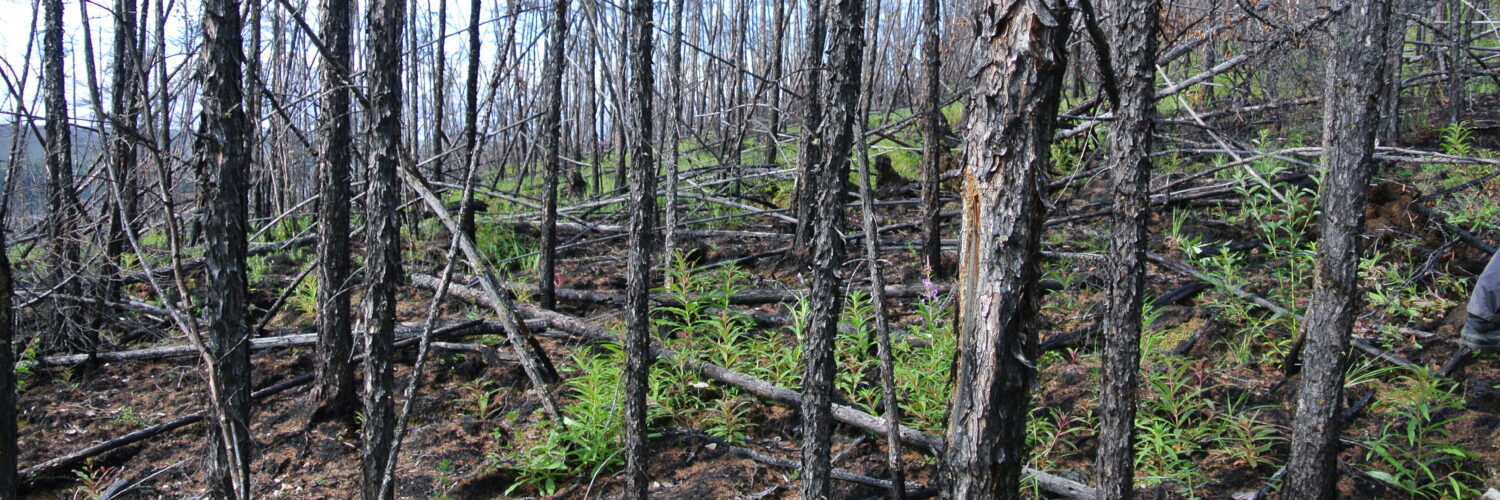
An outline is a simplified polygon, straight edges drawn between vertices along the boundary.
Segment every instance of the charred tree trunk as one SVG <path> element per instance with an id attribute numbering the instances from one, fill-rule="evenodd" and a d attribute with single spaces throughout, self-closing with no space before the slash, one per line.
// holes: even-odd
<path id="1" fill-rule="evenodd" d="M 542 81 L 548 96 L 548 103 L 542 120 L 543 145 L 546 162 L 543 191 L 543 217 L 540 248 L 541 254 L 538 269 L 539 300 L 541 307 L 551 310 L 556 307 L 554 291 L 556 282 L 557 208 L 558 174 L 562 168 L 561 143 L 562 78 L 566 60 L 564 53 L 567 31 L 568 0 L 554 0 L 553 4 L 547 60 Z"/>
<path id="2" fill-rule="evenodd" d="M 1113 195 L 1106 309 L 1103 325 L 1102 389 L 1100 403 L 1100 435 L 1096 466 L 1101 497 L 1107 499 L 1133 498 L 1134 451 L 1133 444 L 1140 353 L 1141 317 L 1146 273 L 1145 262 L 1150 214 L 1148 204 L 1155 100 L 1155 74 L 1160 0 L 1132 0 L 1115 3 L 1108 34 L 1109 59 L 1115 73 L 1117 105 L 1109 133 Z"/>
<path id="3" fill-rule="evenodd" d="M 627 263 L 627 328 L 625 346 L 625 362 L 626 476 L 625 499 L 646 499 L 649 483 L 647 471 L 647 395 L 650 358 L 650 311 L 649 296 L 652 286 L 650 278 L 656 214 L 656 171 L 652 144 L 653 134 L 652 112 L 654 76 L 652 64 L 653 50 L 652 36 L 653 20 L 653 0 L 635 0 L 630 4 L 631 28 L 629 51 L 631 67 L 630 91 L 632 136 L 630 202 L 631 208 Z"/>
<path id="4" fill-rule="evenodd" d="M 62 0 L 44 0 L 43 81 L 46 112 L 45 133 L 45 162 L 47 174 L 47 205 L 46 226 L 50 247 L 48 265 L 50 281 L 59 285 L 58 292 L 78 296 L 80 289 L 81 255 L 77 231 L 82 212 L 75 190 L 68 102 L 65 93 L 67 82 L 64 71 Z M 93 353 L 97 350 L 97 333 L 80 322 L 77 305 L 54 300 L 51 308 L 54 316 L 55 334 L 47 339 L 49 349 L 65 348 Z"/>
<path id="5" fill-rule="evenodd" d="M 12 292 L 11 267 L 9 256 L 0 251 L 0 348 L 0 381 L 0 498 L 17 498 L 18 478 L 17 472 L 18 442 L 18 397 L 16 392 L 15 361 L 12 347 L 14 339 L 14 323 L 12 314 Z M 0 248 L 6 248 L 4 233 L 0 230 Z M 0 206 L 0 222 L 5 221 L 6 208 Z M 14 175 L 12 170 L 7 175 Z"/>
<path id="6" fill-rule="evenodd" d="M 822 147 L 823 109 L 822 97 L 823 55 L 825 44 L 826 20 L 822 11 L 822 0 L 808 0 L 808 24 L 803 66 L 804 94 L 805 98 L 801 140 L 798 155 L 798 173 L 793 195 L 794 211 L 797 220 L 794 240 L 796 249 L 812 249 L 812 221 L 816 194 L 821 187 L 815 184 L 821 180 Z M 808 250 L 795 251 L 804 260 Z"/>
<path id="7" fill-rule="evenodd" d="M 827 121 L 817 129 L 822 135 L 813 141 L 824 146 L 804 172 L 815 173 L 817 177 L 804 177 L 808 182 L 803 194 L 814 203 L 812 212 L 808 212 L 812 246 L 810 301 L 811 310 L 803 351 L 802 452 L 802 499 L 824 499 L 830 496 L 830 442 L 832 427 L 831 409 L 834 371 L 834 345 L 842 309 L 841 282 L 838 272 L 844 256 L 841 232 L 845 201 L 844 185 L 849 169 L 849 156 L 854 142 L 853 127 L 860 114 L 859 99 L 864 43 L 864 0 L 836 0 L 831 35 L 829 85 L 821 98 L 827 101 Z"/>
<path id="8" fill-rule="evenodd" d="M 1325 80 L 1323 138 L 1325 179 L 1321 188 L 1321 218 L 1313 290 L 1303 325 L 1303 377 L 1300 384 L 1284 494 L 1286 498 L 1335 498 L 1338 474 L 1335 463 L 1339 450 L 1339 410 L 1351 332 L 1360 304 L 1358 271 L 1368 185 L 1373 173 L 1373 144 L 1378 125 L 1379 101 L 1386 83 L 1383 78 L 1392 0 L 1358 0 L 1332 23 L 1333 42 Z"/>
<path id="9" fill-rule="evenodd" d="M 1377 140 L 1383 145 L 1393 145 L 1400 135 L 1401 121 L 1400 113 L 1401 87 L 1398 83 L 1402 77 L 1403 56 L 1408 23 L 1406 13 L 1417 13 L 1416 8 L 1426 0 L 1393 0 L 1391 18 L 1388 24 L 1387 42 L 1389 46 L 1386 53 L 1385 74 L 1384 78 L 1391 83 L 1384 86 L 1381 102 L 1380 124 L 1377 134 Z"/>
<path id="10" fill-rule="evenodd" d="M 955 387 L 949 403 L 947 445 L 940 462 L 941 493 L 944 498 L 1020 498 L 1021 471 L 1026 461 L 1025 422 L 1035 371 L 1036 334 L 1033 323 L 1038 301 L 1039 247 L 1045 213 L 1042 196 L 1066 57 L 1065 48 L 1071 14 L 1061 0 L 990 0 L 979 4 L 973 14 L 977 67 L 970 72 L 976 79 L 966 108 L 970 114 L 967 127 L 958 285 L 958 340 L 954 371 Z"/>
<path id="11" fill-rule="evenodd" d="M 1447 24 L 1450 42 L 1446 56 L 1446 61 L 1448 68 L 1446 95 L 1448 101 L 1447 116 L 1449 124 L 1458 123 L 1466 110 L 1468 97 L 1466 72 L 1469 37 L 1469 23 L 1471 18 L 1466 0 L 1451 0 L 1447 6 Z"/>
<path id="12" fill-rule="evenodd" d="M 362 497 L 367 500 L 385 500 L 393 497 L 392 485 L 384 481 L 393 448 L 394 421 L 392 360 L 395 326 L 396 293 L 401 280 L 401 264 L 398 169 L 401 151 L 402 73 L 400 64 L 405 2 L 401 0 L 375 0 L 370 3 L 366 20 L 368 33 L 367 66 L 370 101 L 367 138 L 369 150 L 367 165 L 371 170 L 366 233 L 366 291 L 363 298 L 365 326 L 368 330 L 364 346 L 364 413 L 361 457 L 363 477 Z"/>
<path id="13" fill-rule="evenodd" d="M 682 48 L 684 0 L 674 0 L 672 4 L 671 39 L 668 60 L 671 78 L 669 96 L 670 115 L 667 120 L 669 129 L 667 136 L 667 186 L 663 242 L 663 269 L 671 269 L 676 248 L 676 227 L 679 222 L 678 201 L 678 191 L 682 112 L 683 105 Z"/>
<path id="14" fill-rule="evenodd" d="M 940 41 L 939 20 L 939 0 L 924 0 L 922 8 L 924 73 L 923 78 L 926 117 L 925 118 L 921 190 L 922 236 L 920 253 L 924 270 L 931 276 L 945 276 L 942 260 L 939 193 L 942 155 L 948 154 L 943 135 L 945 129 L 941 107 L 941 94 L 939 50 Z"/>
<path id="15" fill-rule="evenodd" d="M 774 4 L 772 43 L 770 59 L 770 80 L 769 111 L 766 139 L 766 164 L 778 164 L 779 151 L 777 145 L 780 141 L 778 136 L 781 123 L 781 88 L 783 73 L 784 51 L 786 28 L 786 0 L 771 0 Z"/>
<path id="16" fill-rule="evenodd" d="M 446 43 L 447 31 L 447 0 L 440 0 L 437 27 L 438 31 L 436 41 L 434 58 L 433 119 L 432 151 L 434 155 L 431 177 L 434 182 L 443 182 L 448 138 L 445 129 L 447 73 Z"/>
<path id="17" fill-rule="evenodd" d="M 319 231 L 318 248 L 317 315 L 318 339 L 316 355 L 313 422 L 324 418 L 352 420 L 357 395 L 354 377 L 350 295 L 352 288 L 349 246 L 352 144 L 350 93 L 347 80 L 351 59 L 352 6 L 350 0 L 322 0 L 320 7 L 320 36 L 328 51 L 328 59 L 320 60 L 321 94 L 319 132 L 319 167 L 320 195 L 318 203 Z"/>
<path id="18" fill-rule="evenodd" d="M 477 154 L 478 116 L 478 85 L 480 66 L 480 43 L 479 26 L 482 13 L 482 1 L 472 0 L 470 7 L 470 16 L 468 28 L 469 48 L 465 88 L 465 123 L 463 131 L 464 137 L 464 168 L 474 163 Z M 467 218 L 459 223 L 464 227 L 473 227 Z M 509 44 L 501 48 L 501 50 L 509 50 Z M 463 214 L 472 213 L 464 209 Z"/>
<path id="19" fill-rule="evenodd" d="M 248 248 L 248 187 L 249 165 L 246 138 L 247 120 L 243 106 L 242 73 L 242 26 L 238 2 L 227 0 L 204 1 L 202 23 L 204 62 L 201 71 L 201 110 L 194 152 L 203 192 L 203 233 L 205 238 L 207 279 L 204 319 L 207 326 L 206 342 L 211 395 L 210 418 L 206 472 L 211 497 L 250 499 L 250 462 L 252 441 L 249 428 L 251 367 L 249 345 L 250 330 L 246 322 L 247 280 L 245 261 Z"/>
<path id="20" fill-rule="evenodd" d="M 125 232 L 129 229 L 138 209 L 138 201 L 135 184 L 137 159 L 134 139 L 121 129 L 135 129 L 139 121 L 143 93 L 140 55 L 137 49 L 136 19 L 138 8 L 135 0 L 116 0 L 114 5 L 115 25 L 113 37 L 111 112 L 110 156 L 112 164 L 110 177 L 121 200 L 109 209 L 109 233 L 105 251 L 110 263 L 119 265 L 130 241 Z M 106 301 L 117 301 L 121 292 L 122 283 L 112 278 L 104 290 Z"/>

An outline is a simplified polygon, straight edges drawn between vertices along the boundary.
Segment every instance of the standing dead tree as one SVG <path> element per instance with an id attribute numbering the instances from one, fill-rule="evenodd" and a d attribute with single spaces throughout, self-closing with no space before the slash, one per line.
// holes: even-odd
<path id="1" fill-rule="evenodd" d="M 1102 53 L 1101 61 L 1113 61 L 1100 70 L 1114 72 L 1107 81 L 1113 81 L 1116 120 L 1110 124 L 1111 173 L 1113 189 L 1109 272 L 1103 333 L 1104 352 L 1101 363 L 1100 437 L 1096 463 L 1099 490 L 1104 499 L 1125 499 L 1133 497 L 1135 413 L 1139 380 L 1140 344 L 1145 278 L 1145 253 L 1147 249 L 1152 143 L 1156 105 L 1154 96 L 1159 0 L 1115 1 L 1107 36 L 1108 44 L 1095 47 Z"/>
<path id="2" fill-rule="evenodd" d="M 6 252 L 0 252 L 0 348 L 0 381 L 0 498 L 15 498 L 18 486 L 17 459 L 19 455 L 18 436 L 18 401 L 14 353 L 12 347 L 15 335 L 12 308 L 13 289 L 10 259 Z M 0 196 L 0 222 L 4 221 L 8 212 L 9 196 Z M 0 231 L 0 248 L 6 248 L 4 231 Z M 8 170 L 5 174 L 14 176 L 14 170 Z"/>
<path id="3" fill-rule="evenodd" d="M 370 187 L 367 192 L 366 237 L 366 287 L 363 299 L 365 325 L 363 415 L 361 461 L 363 477 L 362 497 L 366 500 L 384 500 L 393 498 L 393 486 L 383 480 L 391 463 L 395 425 L 392 356 L 395 333 L 397 290 L 401 282 L 400 185 L 398 171 L 402 156 L 401 130 L 402 88 L 400 63 L 405 0 L 376 0 L 370 3 L 366 18 L 368 38 L 366 60 L 369 100 L 366 138 L 369 145 L 367 164 L 371 171 Z"/>
<path id="4" fill-rule="evenodd" d="M 922 239 L 920 253 L 924 266 L 932 276 L 944 276 L 942 259 L 939 190 L 941 167 L 940 160 L 947 152 L 943 135 L 946 128 L 941 108 L 941 91 L 939 51 L 940 40 L 939 19 L 939 0 L 923 0 L 922 12 L 923 38 L 922 54 L 923 58 L 924 119 L 922 173 L 920 198 L 922 205 Z"/>
<path id="5" fill-rule="evenodd" d="M 316 406 L 311 421 L 326 418 L 348 419 L 353 416 L 356 396 L 354 376 L 350 294 L 352 290 L 349 243 L 352 152 L 351 99 L 346 77 L 351 57 L 352 6 L 350 0 L 322 0 L 320 7 L 320 37 L 328 53 L 320 59 L 321 113 L 318 130 L 320 153 L 318 157 L 319 192 L 318 209 L 318 241 L 317 320 L 319 339 L 316 350 L 314 398 Z"/>
<path id="6" fill-rule="evenodd" d="M 970 72 L 975 78 L 966 108 L 970 114 L 965 134 L 966 152 L 961 195 L 963 202 L 957 294 L 958 312 L 958 339 L 945 448 L 940 465 L 942 495 L 946 498 L 1020 498 L 1021 471 L 1026 461 L 1025 423 L 1035 371 L 1036 333 L 1032 324 L 1037 309 L 1040 239 L 1046 210 L 1042 198 L 1065 63 L 1071 13 L 1061 0 L 991 0 L 975 5 L 973 16 L 977 67 Z"/>
<path id="7" fill-rule="evenodd" d="M 198 130 L 194 144 L 195 166 L 201 177 L 205 258 L 208 286 L 205 293 L 206 358 L 211 399 L 206 472 L 212 497 L 250 499 L 250 463 L 253 443 L 250 434 L 250 332 L 246 318 L 247 292 L 246 256 L 249 230 L 247 201 L 249 165 L 245 139 L 246 122 L 241 81 L 243 56 L 241 41 L 242 26 L 238 1 L 210 0 L 203 3 L 202 25 L 204 60 L 200 73 L 202 87 Z"/>
<path id="8" fill-rule="evenodd" d="M 845 257 L 841 232 L 845 201 L 845 184 L 849 168 L 849 157 L 854 141 L 854 121 L 862 116 L 859 100 L 864 43 L 865 6 L 863 0 L 836 0 L 832 14 L 829 61 L 828 84 L 814 100 L 823 100 L 827 113 L 821 126 L 803 132 L 817 136 L 803 141 L 804 145 L 820 144 L 817 157 L 804 156 L 815 163 L 803 165 L 803 201 L 812 203 L 806 224 L 811 229 L 812 257 L 810 261 L 811 283 L 809 301 L 811 309 L 803 353 L 802 450 L 802 498 L 815 499 L 828 498 L 830 493 L 830 442 L 832 430 L 831 408 L 834 376 L 834 343 L 842 310 L 840 267 Z"/>
<path id="9" fill-rule="evenodd" d="M 654 82 L 652 33 L 654 25 L 652 0 L 633 0 L 630 5 L 631 28 L 630 39 L 631 160 L 630 197 L 630 233 L 628 246 L 626 288 L 627 315 L 624 374 L 625 381 L 626 479 L 625 498 L 635 500 L 645 500 L 649 484 L 647 469 L 647 398 L 650 363 L 650 296 L 656 213 L 656 164 L 653 149 L 653 88 Z"/>
<path id="10" fill-rule="evenodd" d="M 554 0 L 551 15 L 550 36 L 542 83 L 547 94 L 547 102 L 541 125 L 543 154 L 546 162 L 542 195 L 543 203 L 543 217 L 540 246 L 541 253 L 538 269 L 539 300 L 542 307 L 552 309 L 556 307 L 554 292 L 556 284 L 557 209 L 558 175 L 562 168 L 561 133 L 562 101 L 562 78 L 566 63 L 564 53 L 567 37 L 568 0 Z"/>
<path id="11" fill-rule="evenodd" d="M 78 295 L 82 288 L 80 284 L 82 268 L 78 229 L 83 212 L 76 194 L 68 102 L 65 91 L 68 81 L 64 71 L 65 58 L 63 50 L 63 0 L 44 0 L 43 55 L 43 86 L 46 115 L 45 130 L 46 200 L 46 227 L 50 250 L 48 256 L 49 281 L 55 283 L 60 293 Z M 97 348 L 97 331 L 80 324 L 77 306 L 54 300 L 52 324 L 60 326 L 46 339 L 52 349 L 64 348 L 92 352 Z"/>
<path id="12" fill-rule="evenodd" d="M 138 8 L 136 0 L 116 0 L 114 6 L 114 26 L 112 66 L 113 76 L 110 103 L 110 159 L 113 163 L 111 177 L 122 199 L 117 208 L 107 209 L 109 216 L 109 233 L 106 245 L 106 255 L 112 265 L 118 265 L 128 245 L 128 239 L 123 233 L 138 214 L 136 138 L 132 135 L 138 125 L 144 105 L 142 60 L 139 51 L 136 19 Z M 120 295 L 122 283 L 112 277 L 104 292 L 106 300 L 116 300 Z"/>
<path id="13" fill-rule="evenodd" d="M 812 249 L 812 225 L 816 190 L 815 183 L 821 179 L 817 169 L 821 168 L 823 115 L 824 105 L 821 101 L 823 81 L 823 54 L 825 45 L 826 19 L 823 13 L 822 0 L 808 0 L 807 16 L 806 45 L 803 56 L 804 108 L 802 115 L 802 133 L 798 151 L 797 179 L 793 197 L 796 218 L 795 249 Z M 797 253 L 807 254 L 806 250 Z"/>
<path id="14" fill-rule="evenodd" d="M 1350 338 L 1356 316 L 1360 310 L 1359 267 L 1368 185 L 1373 175 L 1374 140 L 1379 126 L 1380 98 L 1383 94 L 1388 30 L 1392 8 L 1391 0 L 1361 0 L 1352 2 L 1332 24 L 1332 51 L 1328 60 L 1325 86 L 1323 143 L 1325 172 L 1321 200 L 1321 218 L 1313 290 L 1303 325 L 1303 377 L 1299 387 L 1285 494 L 1288 498 L 1335 498 L 1337 481 L 1336 458 L 1339 453 L 1340 420 L 1339 413 Z"/>

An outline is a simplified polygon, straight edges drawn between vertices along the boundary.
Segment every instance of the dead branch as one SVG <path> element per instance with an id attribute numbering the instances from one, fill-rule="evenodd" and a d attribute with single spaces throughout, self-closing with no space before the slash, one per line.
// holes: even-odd
<path id="1" fill-rule="evenodd" d="M 775 467 L 795 470 L 801 467 L 800 463 L 775 457 L 747 448 L 736 446 L 724 440 L 696 429 L 674 428 L 666 431 L 677 436 L 691 437 L 710 442 L 731 452 L 751 459 L 757 462 Z M 873 487 L 887 489 L 893 489 L 895 484 L 891 481 L 854 473 L 846 469 L 834 469 L 831 473 L 831 477 L 842 480 Z M 931 490 L 918 483 L 907 482 L 904 487 L 909 491 L 908 498 L 927 498 L 935 495 L 937 490 Z"/>
<path id="2" fill-rule="evenodd" d="M 650 354 L 660 362 L 675 363 L 716 381 L 739 388 L 759 397 L 795 407 L 801 404 L 801 393 L 775 385 L 758 378 L 709 363 L 680 356 L 676 351 L 652 345 Z M 529 318 L 546 320 L 554 328 L 592 341 L 618 343 L 620 339 L 605 329 L 589 323 L 579 318 L 522 303 L 517 305 L 519 312 Z M 1043 489 L 1063 497 L 1077 499 L 1093 499 L 1097 495 L 1092 487 L 1064 478 L 1029 468 L 1024 472 L 1034 478 Z M 834 404 L 832 413 L 835 420 L 867 432 L 884 435 L 889 431 L 883 419 L 844 405 Z M 903 425 L 899 430 L 900 441 L 928 455 L 938 455 L 944 447 L 943 439 Z M 483 297 L 484 293 L 471 287 L 456 285 L 452 287 L 452 295 L 472 302 Z"/>
<path id="3" fill-rule="evenodd" d="M 96 354 L 99 362 L 145 361 L 190 356 L 197 354 L 195 347 L 188 345 L 168 345 L 141 349 L 102 353 Z M 451 338 L 501 333 L 505 330 L 500 324 L 492 322 L 470 321 L 460 321 L 444 325 L 435 330 L 435 335 Z M 317 334 L 313 332 L 251 339 L 251 351 L 258 351 L 271 349 L 312 346 L 316 344 Z M 66 366 L 84 363 L 88 358 L 87 354 L 49 356 L 40 360 L 42 366 Z M 420 335 L 422 327 L 418 326 L 397 328 L 397 338 L 401 340 L 415 339 Z M 526 320 L 527 328 L 533 331 L 540 331 L 547 328 L 546 321 Z M 406 344 L 398 342 L 398 347 Z"/>

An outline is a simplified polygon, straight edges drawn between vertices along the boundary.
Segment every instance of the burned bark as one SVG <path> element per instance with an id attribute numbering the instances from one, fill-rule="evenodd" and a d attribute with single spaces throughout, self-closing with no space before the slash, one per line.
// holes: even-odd
<path id="1" fill-rule="evenodd" d="M 59 292 L 77 295 L 80 290 L 81 253 L 77 231 L 83 211 L 76 194 L 68 103 L 65 90 L 68 81 L 64 73 L 65 58 L 63 44 L 63 0 L 44 0 L 43 57 L 43 79 L 45 107 L 45 165 L 47 174 L 46 191 L 47 206 L 45 227 L 50 245 L 47 259 L 50 280 L 57 284 Z M 53 301 L 53 324 L 58 326 L 46 341 L 50 349 L 68 349 L 88 352 L 96 350 L 97 333 L 80 322 L 77 307 Z"/>
<path id="2" fill-rule="evenodd" d="M 246 139 L 247 119 L 243 108 L 241 22 L 238 2 L 227 0 L 204 1 L 202 23 L 204 61 L 200 75 L 202 85 L 199 123 L 194 146 L 196 169 L 201 177 L 207 282 L 205 304 L 206 342 L 211 400 L 205 476 L 213 498 L 250 498 L 250 463 L 253 443 L 250 434 L 250 332 L 246 317 L 248 287 L 245 261 L 248 248 L 248 185 L 249 165 Z"/>
<path id="3" fill-rule="evenodd" d="M 393 395 L 395 388 L 392 367 L 397 291 L 401 281 L 400 184 L 397 172 L 401 155 L 402 72 L 400 63 L 405 4 L 404 0 L 373 0 L 367 12 L 367 75 L 370 103 L 367 122 L 368 166 L 372 172 L 367 198 L 366 233 L 366 288 L 363 299 L 365 324 L 363 414 L 361 461 L 363 477 L 362 497 L 367 500 L 393 499 L 393 486 L 384 480 L 393 450 L 395 422 Z"/>
<path id="4" fill-rule="evenodd" d="M 829 461 L 832 418 L 830 411 L 833 390 L 834 364 L 834 342 L 842 309 L 841 280 L 838 271 L 844 259 L 843 239 L 840 234 L 844 215 L 845 195 L 844 185 L 849 169 L 849 157 L 854 140 L 854 121 L 861 116 L 859 101 L 864 44 L 864 0 L 836 0 L 830 33 L 830 45 L 835 48 L 829 55 L 828 85 L 821 97 L 827 107 L 826 121 L 816 129 L 817 137 L 803 145 L 819 144 L 819 155 L 812 164 L 804 165 L 804 180 L 809 181 L 801 194 L 813 204 L 805 222 L 811 230 L 812 251 L 810 264 L 811 280 L 809 300 L 811 309 L 803 353 L 802 448 L 802 498 L 813 499 L 829 498 L 831 465 Z M 799 215 L 799 225 L 805 223 Z"/>
<path id="5" fill-rule="evenodd" d="M 625 408 L 626 482 L 624 498 L 636 500 L 646 499 L 650 482 L 647 472 L 647 397 L 650 362 L 650 311 L 649 296 L 652 286 L 650 276 L 656 216 L 656 168 L 653 147 L 653 79 L 653 0 L 633 0 L 630 5 L 630 54 L 631 76 L 629 83 L 631 110 L 629 117 L 631 130 L 630 225 L 627 262 L 627 306 L 624 377 L 625 381 Z"/>
<path id="6" fill-rule="evenodd" d="M 1055 125 L 1071 14 L 1060 0 L 990 0 L 975 7 L 976 58 L 975 81 L 966 108 L 970 114 L 965 135 L 966 148 L 958 283 L 958 341 L 954 372 L 955 387 L 950 399 L 946 448 L 939 464 L 944 498 L 1020 498 L 1021 472 L 1026 460 L 1025 422 L 1035 371 L 1036 333 L 1032 322 L 1037 310 L 1040 239 L 1046 210 L 1041 195 L 1049 162 L 1049 145 Z"/>
<path id="7" fill-rule="evenodd" d="M 1332 23 L 1333 49 L 1329 57 L 1325 85 L 1323 138 L 1325 177 L 1322 185 L 1320 230 L 1312 293 L 1301 332 L 1306 340 L 1302 353 L 1304 362 L 1294 422 L 1285 492 L 1286 498 L 1331 498 L 1336 497 L 1338 441 L 1341 423 L 1337 420 L 1352 328 L 1361 305 L 1358 273 L 1368 184 L 1373 174 L 1374 139 L 1379 126 L 1380 98 L 1383 94 L 1388 30 L 1392 0 L 1363 0 L 1350 3 L 1346 12 Z"/>
<path id="8" fill-rule="evenodd" d="M 564 55 L 567 27 L 568 0 L 554 0 L 552 7 L 548 53 L 542 82 L 546 90 L 548 99 L 541 126 L 543 136 L 542 140 L 546 163 L 542 196 L 543 214 L 540 248 L 541 253 L 538 269 L 539 300 L 542 307 L 551 309 L 556 307 L 554 292 L 556 284 L 557 208 L 558 174 L 562 167 L 561 146 L 562 75 L 566 62 Z"/>
<path id="9" fill-rule="evenodd" d="M 14 325 L 12 313 L 12 299 L 13 295 L 10 260 L 7 254 L 0 252 L 0 498 L 15 498 L 18 486 L 17 459 L 19 455 L 18 438 L 18 401 L 14 355 L 12 346 L 14 339 Z M 0 248 L 6 248 L 4 232 L 0 230 Z M 6 207 L 0 206 L 0 221 L 5 221 Z"/>
<path id="10" fill-rule="evenodd" d="M 941 247 L 941 229 L 939 195 L 941 168 L 940 161 L 942 156 L 947 154 L 943 134 L 946 127 L 941 108 L 941 94 L 939 50 L 940 41 L 938 0 L 924 0 L 922 7 L 923 41 L 922 53 L 923 59 L 924 112 L 923 149 L 921 191 L 922 236 L 920 254 L 925 272 L 934 277 L 944 275 Z"/>
<path id="11" fill-rule="evenodd" d="M 1100 436 L 1096 464 L 1099 491 L 1104 499 L 1133 498 L 1134 452 L 1134 421 L 1139 380 L 1140 343 L 1148 230 L 1152 140 L 1156 104 L 1154 96 L 1159 0 L 1129 0 L 1115 3 L 1108 29 L 1109 46 L 1098 50 L 1110 50 L 1117 98 L 1115 114 L 1109 133 L 1113 195 L 1105 316 L 1103 322 L 1104 350 L 1101 363 Z"/>
<path id="12" fill-rule="evenodd" d="M 821 100 L 823 75 L 823 54 L 825 45 L 826 19 L 822 12 L 822 0 L 808 0 L 808 24 L 803 65 L 804 96 L 806 100 L 802 118 L 802 133 L 798 151 L 797 177 L 793 198 L 796 223 L 794 248 L 812 249 L 813 230 L 812 226 L 816 195 L 821 177 L 823 120 L 824 104 Z M 801 257 L 807 255 L 805 250 L 797 253 Z"/>
<path id="13" fill-rule="evenodd" d="M 113 37 L 111 112 L 110 157 L 112 162 L 110 175 L 121 200 L 109 209 L 109 233 L 106 245 L 106 254 L 112 264 L 118 264 L 130 244 L 126 234 L 137 214 L 138 202 L 135 171 L 137 166 L 135 138 L 131 134 L 137 126 L 143 107 L 143 80 L 141 58 L 137 48 L 136 18 L 138 9 L 136 0 L 116 0 L 114 5 L 115 27 Z M 112 277 L 105 291 L 105 299 L 112 300 L 118 299 L 122 285 L 118 277 Z"/>
<path id="14" fill-rule="evenodd" d="M 351 57 L 351 22 L 352 8 L 350 0 L 322 0 L 320 7 L 320 36 L 328 52 L 327 59 L 320 60 L 321 110 L 318 134 L 321 151 L 318 157 L 320 192 L 318 204 L 318 247 L 317 314 L 318 340 L 315 359 L 314 411 L 311 420 L 353 418 L 357 391 L 354 378 L 350 296 L 352 289 L 349 246 L 352 143 L 350 99 L 347 74 Z"/>

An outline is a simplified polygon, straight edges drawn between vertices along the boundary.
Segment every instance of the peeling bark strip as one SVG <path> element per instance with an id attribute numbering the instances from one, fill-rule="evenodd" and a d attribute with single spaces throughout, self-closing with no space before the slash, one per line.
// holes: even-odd
<path id="1" fill-rule="evenodd" d="M 203 85 L 199 125 L 194 146 L 195 162 L 203 187 L 203 223 L 206 249 L 205 262 L 208 276 L 205 303 L 206 341 L 211 402 L 205 473 L 212 498 L 250 498 L 250 383 L 249 329 L 246 323 L 247 283 L 245 260 L 248 247 L 247 193 L 248 155 L 245 150 L 245 131 L 248 126 L 242 103 L 241 70 L 241 21 L 237 1 L 213 0 L 203 2 L 202 28 L 205 54 L 200 76 Z"/>
<path id="2" fill-rule="evenodd" d="M 1110 141 L 1113 194 L 1106 314 L 1103 320 L 1104 351 L 1101 370 L 1100 435 L 1096 469 L 1101 497 L 1108 499 L 1133 498 L 1134 452 L 1133 444 L 1140 353 L 1141 317 L 1146 272 L 1145 255 L 1148 233 L 1152 141 L 1156 106 L 1154 96 L 1159 0 L 1122 0 L 1114 3 L 1108 35 L 1112 54 L 1117 101 L 1115 113 L 1118 119 L 1110 124 Z"/>
<path id="3" fill-rule="evenodd" d="M 1335 469 L 1341 423 L 1337 419 L 1352 328 L 1359 309 L 1358 272 L 1368 184 L 1373 173 L 1374 140 L 1379 124 L 1380 99 L 1388 82 L 1383 80 L 1391 11 L 1391 0 L 1357 0 L 1332 24 L 1333 48 L 1327 65 L 1323 138 L 1325 178 L 1321 198 L 1320 234 L 1312 294 L 1301 333 L 1306 339 L 1303 351 L 1304 367 L 1295 414 L 1285 498 L 1334 498 L 1338 475 Z"/>
<path id="4" fill-rule="evenodd" d="M 978 66 L 967 73 L 975 80 L 966 110 L 970 113 L 965 139 L 966 155 L 962 195 L 964 207 L 960 246 L 958 298 L 958 350 L 955 355 L 955 387 L 949 403 L 947 446 L 940 463 L 943 498 L 1018 498 L 1025 459 L 1025 421 L 1035 370 L 1036 335 L 1032 323 L 1036 310 L 1039 251 L 1045 211 L 1041 196 L 1066 58 L 1065 46 L 1071 13 L 1060 0 L 991 0 L 980 3 L 972 14 Z"/>

